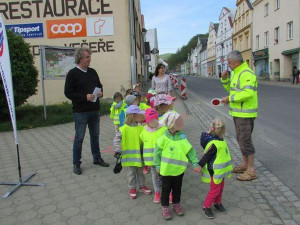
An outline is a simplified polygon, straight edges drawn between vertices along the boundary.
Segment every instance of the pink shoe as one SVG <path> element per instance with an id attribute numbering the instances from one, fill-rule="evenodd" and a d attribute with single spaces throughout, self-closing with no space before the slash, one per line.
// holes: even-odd
<path id="1" fill-rule="evenodd" d="M 183 216 L 184 214 L 184 212 L 181 207 L 180 203 L 175 203 L 177 204 L 173 204 L 173 209 L 178 216 Z"/>
<path id="2" fill-rule="evenodd" d="M 136 193 L 136 189 L 130 189 L 130 194 L 129 192 L 130 196 L 131 199 L 136 199 L 137 195 Z"/>
<path id="3" fill-rule="evenodd" d="M 144 174 L 148 174 L 149 170 L 148 172 L 149 167 L 148 166 L 144 166 L 143 171 Z"/>
<path id="4" fill-rule="evenodd" d="M 172 217 L 168 206 L 163 206 L 162 209 L 162 215 L 165 220 L 170 220 Z"/>
<path id="5" fill-rule="evenodd" d="M 172 191 L 169 196 L 169 203 L 173 203 L 173 196 Z"/>
<path id="6" fill-rule="evenodd" d="M 142 192 L 147 195 L 151 195 L 152 193 L 150 189 L 149 189 L 145 186 L 140 188 L 140 192 Z"/>
<path id="7" fill-rule="evenodd" d="M 161 196 L 160 192 L 155 192 L 154 201 L 154 203 L 160 203 L 161 201 L 160 200 Z"/>

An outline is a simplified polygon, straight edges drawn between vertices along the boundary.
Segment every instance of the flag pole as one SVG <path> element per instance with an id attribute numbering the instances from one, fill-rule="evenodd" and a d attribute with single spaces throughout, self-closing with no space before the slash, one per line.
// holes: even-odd
<path id="1" fill-rule="evenodd" d="M 22 186 L 46 186 L 41 183 L 28 183 L 27 181 L 33 177 L 37 173 L 33 173 L 23 178 L 22 177 L 21 166 L 18 139 L 16 120 L 15 111 L 14 97 L 13 88 L 12 82 L 11 67 L 7 37 L 5 29 L 5 26 L 0 13 L 0 72 L 5 92 L 11 119 L 13 130 L 14 136 L 17 152 L 17 160 L 18 166 L 19 182 L 6 182 L 0 183 L 0 185 L 12 185 L 14 186 L 7 191 L 2 198 L 5 199 L 9 197 L 15 191 Z"/>

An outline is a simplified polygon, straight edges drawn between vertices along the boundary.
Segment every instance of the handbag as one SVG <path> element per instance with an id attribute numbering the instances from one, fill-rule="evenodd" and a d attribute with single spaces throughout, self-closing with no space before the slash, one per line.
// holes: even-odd
<path id="1" fill-rule="evenodd" d="M 122 157 L 121 156 L 117 158 L 115 166 L 113 170 L 114 173 L 117 174 L 121 172 L 122 168 L 121 159 Z"/>

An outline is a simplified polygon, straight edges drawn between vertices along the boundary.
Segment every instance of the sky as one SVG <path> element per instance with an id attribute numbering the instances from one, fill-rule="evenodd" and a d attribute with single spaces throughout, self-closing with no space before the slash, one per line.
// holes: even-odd
<path id="1" fill-rule="evenodd" d="M 222 9 L 222 7 L 235 8 L 236 0 L 140 0 L 141 4 L 141 11 L 145 18 L 145 25 L 146 29 L 150 29 L 157 28 L 158 38 L 158 45 L 160 53 L 158 54 L 170 53 L 174 53 L 191 39 L 194 35 L 208 32 L 210 22 L 218 23 L 218 19 Z"/>

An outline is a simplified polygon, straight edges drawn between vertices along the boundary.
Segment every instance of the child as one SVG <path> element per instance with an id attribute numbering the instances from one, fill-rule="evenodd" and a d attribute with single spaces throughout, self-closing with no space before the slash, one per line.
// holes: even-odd
<path id="1" fill-rule="evenodd" d="M 129 94 L 134 90 L 132 89 L 127 89 L 125 93 L 124 99 L 127 95 L 131 95 Z"/>
<path id="2" fill-rule="evenodd" d="M 116 133 L 114 140 L 114 145 L 116 149 L 115 157 L 119 158 L 122 154 L 122 167 L 126 167 L 127 171 L 127 177 L 129 185 L 130 190 L 129 194 L 131 199 L 136 199 L 136 189 L 138 185 L 140 190 L 140 191 L 147 195 L 151 195 L 151 191 L 145 186 L 145 176 L 143 173 L 143 164 L 141 152 L 141 147 L 142 143 L 140 137 L 143 127 L 137 124 L 141 117 L 143 117 L 144 111 L 140 111 L 137 105 L 130 105 L 127 110 L 127 114 L 125 124 L 119 129 L 120 131 Z"/>
<path id="3" fill-rule="evenodd" d="M 126 104 L 126 105 L 122 111 L 120 113 L 119 117 L 120 125 L 119 127 L 123 126 L 126 118 L 126 112 L 129 106 L 132 105 L 139 105 L 139 98 L 135 97 L 137 96 L 131 95 L 127 95 L 124 100 L 124 101 Z"/>
<path id="4" fill-rule="evenodd" d="M 121 93 L 120 92 L 116 92 L 113 97 L 114 102 L 113 103 L 110 109 L 110 118 L 114 120 L 113 121 L 115 126 L 115 131 L 116 133 L 119 129 L 120 122 L 119 117 L 120 114 L 123 109 L 125 108 L 126 104 L 123 100 L 123 97 Z"/>
<path id="5" fill-rule="evenodd" d="M 176 98 L 173 98 L 172 96 L 164 94 L 159 94 L 155 96 L 154 106 L 156 110 L 159 114 L 159 120 L 161 120 L 163 115 L 167 112 L 170 111 L 172 111 L 173 107 L 173 102 L 174 102 Z"/>
<path id="6" fill-rule="evenodd" d="M 137 84 L 133 85 L 133 91 L 135 91 L 139 93 L 141 93 L 142 89 L 142 85 L 139 83 L 135 83 Z"/>
<path id="7" fill-rule="evenodd" d="M 147 102 L 146 96 L 145 93 L 142 92 L 141 95 L 141 100 L 139 106 L 140 110 L 147 111 L 145 110 L 150 108 L 152 107 L 148 105 Z"/>
<path id="8" fill-rule="evenodd" d="M 155 193 L 154 199 L 154 203 L 160 203 L 160 190 L 158 182 L 158 174 L 155 167 L 153 162 L 154 150 L 156 143 L 157 139 L 166 131 L 167 127 L 163 126 L 158 123 L 158 114 L 155 110 L 151 108 L 146 110 L 145 115 L 146 121 L 146 125 L 143 130 L 140 136 L 143 143 L 143 157 L 145 166 L 150 166 L 151 167 L 152 179 L 154 189 Z"/>
<path id="9" fill-rule="evenodd" d="M 214 215 L 211 209 L 212 204 L 214 203 L 214 207 L 221 212 L 226 213 L 226 209 L 222 206 L 222 195 L 224 187 L 224 177 L 230 178 L 232 174 L 232 166 L 230 153 L 226 142 L 223 138 L 225 133 L 225 125 L 224 121 L 220 119 L 217 119 L 212 123 L 210 132 L 203 132 L 201 135 L 200 143 L 204 150 L 204 155 L 199 162 L 202 169 L 202 181 L 211 184 L 209 192 L 204 202 L 202 211 L 204 215 L 211 219 L 214 219 Z"/>
<path id="10" fill-rule="evenodd" d="M 178 113 L 172 112 L 167 112 L 159 123 L 167 125 L 168 129 L 157 141 L 154 154 L 154 164 L 157 170 L 162 176 L 162 191 L 161 196 L 162 214 L 163 218 L 167 220 L 171 219 L 171 216 L 169 208 L 169 196 L 171 189 L 173 193 L 173 208 L 176 214 L 180 216 L 184 216 L 184 212 L 182 209 L 180 204 L 181 190 L 183 176 L 187 166 L 188 162 L 192 163 L 195 171 L 200 169 L 198 162 L 198 158 L 195 150 L 192 146 L 187 139 L 185 135 L 182 131 L 184 126 L 184 122 L 182 117 Z"/>

